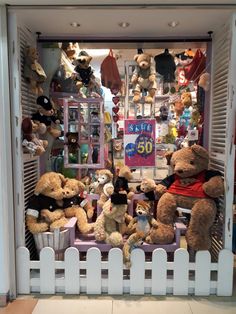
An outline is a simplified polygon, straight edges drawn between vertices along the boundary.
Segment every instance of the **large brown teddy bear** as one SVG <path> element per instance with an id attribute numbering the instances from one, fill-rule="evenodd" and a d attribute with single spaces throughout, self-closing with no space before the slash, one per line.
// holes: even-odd
<path id="1" fill-rule="evenodd" d="M 85 185 L 81 182 L 75 179 L 66 179 L 66 182 L 64 186 L 64 192 L 63 205 L 65 212 L 66 217 L 70 218 L 74 216 L 77 218 L 77 225 L 80 232 L 84 234 L 88 233 L 93 231 L 93 223 L 88 223 L 88 218 L 92 218 L 94 213 L 94 209 L 90 201 L 86 197 L 85 189 Z"/>
<path id="2" fill-rule="evenodd" d="M 138 54 L 134 56 L 134 60 L 135 60 L 137 64 L 135 70 L 132 75 L 131 82 L 133 85 L 133 93 L 134 95 L 133 100 L 134 104 L 139 102 L 141 98 L 141 94 L 143 90 L 148 90 L 149 96 L 148 94 L 145 98 L 145 102 L 149 103 L 153 103 L 153 98 L 154 98 L 157 87 L 156 76 L 156 72 L 155 67 L 152 62 L 152 56 L 148 54 L 144 53 L 140 54 Z"/>
<path id="3" fill-rule="evenodd" d="M 173 168 L 174 174 L 166 178 L 158 185 L 156 190 L 159 194 L 163 194 L 160 199 L 157 208 L 157 214 L 158 228 L 151 231 L 150 238 L 150 242 L 157 243 L 171 243 L 174 238 L 174 229 L 173 224 L 177 207 L 179 207 L 191 209 L 191 216 L 186 235 L 187 245 L 194 250 L 208 250 L 211 245 L 210 230 L 214 222 L 216 211 L 216 206 L 215 199 L 224 194 L 224 187 L 222 179 L 218 171 L 208 170 L 209 157 L 207 151 L 202 147 L 198 145 L 184 148 L 169 155 L 170 164 Z"/>
<path id="4" fill-rule="evenodd" d="M 24 72 L 24 76 L 29 83 L 30 85 L 31 90 L 34 94 L 39 95 L 43 94 L 43 90 L 41 86 L 41 84 L 45 81 L 47 77 L 42 67 L 38 62 L 38 53 L 35 47 L 26 47 L 25 50 Z"/>
<path id="5" fill-rule="evenodd" d="M 122 204 L 114 204 L 112 196 L 109 200 L 104 203 L 102 213 L 98 217 L 95 223 L 94 229 L 94 233 L 96 241 L 103 242 L 110 244 L 114 247 L 121 246 L 123 243 L 123 239 L 122 235 L 126 233 L 128 223 L 131 221 L 132 217 L 127 214 L 127 210 L 128 206 L 125 202 Z"/>
<path id="6" fill-rule="evenodd" d="M 48 231 L 49 229 L 53 230 L 53 229 L 62 227 L 68 222 L 64 215 L 63 204 L 64 192 L 63 187 L 65 180 L 64 176 L 61 174 L 53 172 L 49 172 L 42 175 L 38 181 L 35 188 L 34 195 L 30 198 L 26 215 L 26 223 L 28 228 L 31 233 L 36 233 Z"/>

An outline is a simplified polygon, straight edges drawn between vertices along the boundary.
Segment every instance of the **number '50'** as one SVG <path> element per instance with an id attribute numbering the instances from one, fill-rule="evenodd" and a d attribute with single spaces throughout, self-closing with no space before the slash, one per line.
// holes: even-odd
<path id="1" fill-rule="evenodd" d="M 140 154 L 150 154 L 152 152 L 153 148 L 153 146 L 151 142 L 150 141 L 142 142 L 144 141 L 140 142 L 139 141 L 137 148 L 137 152 Z"/>

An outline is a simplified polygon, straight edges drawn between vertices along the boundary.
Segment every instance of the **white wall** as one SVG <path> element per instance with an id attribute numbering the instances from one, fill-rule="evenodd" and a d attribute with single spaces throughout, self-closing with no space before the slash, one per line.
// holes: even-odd
<path id="1" fill-rule="evenodd" d="M 13 200 L 12 175 L 12 164 L 11 141 L 10 109 L 9 90 L 8 62 L 7 39 L 7 29 L 6 12 L 5 7 L 0 6 L 0 86 L 0 295 L 5 295 L 9 292 L 12 297 L 15 293 L 15 261 L 14 254 L 15 256 L 14 238 Z"/>

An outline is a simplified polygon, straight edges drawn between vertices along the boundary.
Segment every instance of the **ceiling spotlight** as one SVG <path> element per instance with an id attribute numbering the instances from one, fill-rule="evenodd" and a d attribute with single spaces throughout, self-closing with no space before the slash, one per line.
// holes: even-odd
<path id="1" fill-rule="evenodd" d="M 172 21 L 168 23 L 168 26 L 173 28 L 177 27 L 180 23 L 177 21 Z"/>
<path id="2" fill-rule="evenodd" d="M 129 27 L 130 23 L 126 22 L 122 22 L 118 23 L 119 26 L 123 28 L 125 28 Z"/>
<path id="3" fill-rule="evenodd" d="M 69 26 L 76 27 L 74 28 L 79 27 L 82 26 L 80 24 L 76 22 L 73 22 L 69 24 L 71 25 Z"/>

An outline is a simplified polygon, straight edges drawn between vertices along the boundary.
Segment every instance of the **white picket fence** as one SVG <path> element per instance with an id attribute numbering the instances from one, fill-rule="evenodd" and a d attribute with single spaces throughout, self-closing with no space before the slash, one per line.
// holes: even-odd
<path id="1" fill-rule="evenodd" d="M 142 295 L 146 294 L 157 295 L 164 295 L 168 294 L 179 295 L 184 295 L 193 294 L 197 296 L 206 296 L 211 294 L 215 294 L 219 296 L 228 296 L 232 295 L 233 283 L 233 255 L 231 251 L 227 250 L 222 250 L 219 255 L 218 263 L 211 263 L 210 253 L 206 251 L 197 252 L 196 259 L 194 263 L 189 262 L 189 255 L 187 250 L 180 248 L 174 252 L 174 262 L 168 262 L 166 250 L 160 249 L 153 251 L 151 261 L 145 261 L 145 255 L 142 249 L 134 249 L 131 256 L 132 266 L 130 270 L 126 270 L 123 264 L 123 258 L 122 251 L 118 248 L 114 248 L 109 251 L 107 262 L 102 260 L 101 251 L 97 248 L 90 248 L 87 253 L 86 258 L 82 259 L 78 250 L 71 247 L 66 250 L 64 260 L 60 261 L 55 260 L 55 253 L 53 249 L 46 247 L 40 251 L 40 261 L 31 261 L 28 249 L 24 247 L 17 248 L 17 284 L 18 294 L 29 294 L 35 292 L 43 294 L 53 294 L 57 293 L 74 294 L 86 293 L 87 294 L 99 294 L 120 295 L 126 293 L 133 295 Z"/>

